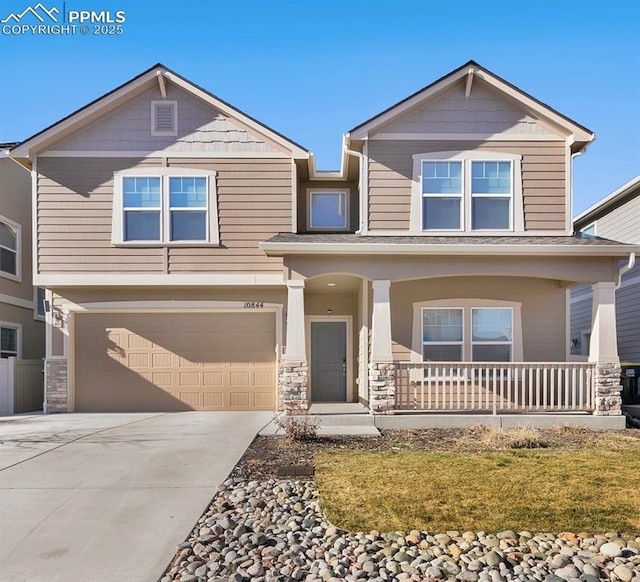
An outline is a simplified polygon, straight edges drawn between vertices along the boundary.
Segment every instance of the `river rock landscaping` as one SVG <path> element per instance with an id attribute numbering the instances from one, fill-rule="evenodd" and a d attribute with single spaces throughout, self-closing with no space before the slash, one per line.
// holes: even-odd
<path id="1" fill-rule="evenodd" d="M 314 479 L 282 478 L 287 471 L 295 473 L 295 468 L 312 466 L 314 452 L 323 448 L 362 448 L 380 450 L 391 448 L 444 448 L 465 446 L 459 431 L 439 431 L 431 430 L 386 434 L 379 439 L 346 437 L 289 444 L 282 437 L 257 438 L 226 482 L 220 486 L 210 506 L 201 517 L 186 541 L 181 545 L 160 582 L 270 582 L 294 580 L 325 582 L 365 580 L 438 582 L 445 581 L 488 581 L 592 582 L 603 581 L 640 582 L 640 536 L 615 532 L 567 532 L 545 533 L 525 531 L 477 532 L 470 531 L 348 532 L 338 529 L 324 517 Z M 544 446 L 555 446 L 554 439 L 562 437 L 564 446 L 583 446 L 600 435 L 573 430 L 563 435 L 550 431 Z"/>

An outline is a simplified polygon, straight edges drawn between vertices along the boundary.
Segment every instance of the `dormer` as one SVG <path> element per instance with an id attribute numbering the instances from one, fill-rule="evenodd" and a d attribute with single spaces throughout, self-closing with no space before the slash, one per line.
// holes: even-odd
<path id="1" fill-rule="evenodd" d="M 532 97 L 474 62 L 470 62 L 353 129 L 346 136 L 347 148 L 362 150 L 364 156 L 362 184 L 364 213 L 361 228 L 361 234 L 441 236 L 571 235 L 572 157 L 584 151 L 595 136 L 592 132 Z"/>

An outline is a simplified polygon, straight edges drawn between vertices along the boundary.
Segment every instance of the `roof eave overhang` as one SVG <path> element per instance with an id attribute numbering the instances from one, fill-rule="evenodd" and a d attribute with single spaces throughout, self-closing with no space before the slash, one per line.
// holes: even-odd
<path id="1" fill-rule="evenodd" d="M 31 158 L 54 142 L 76 131 L 87 123 L 125 103 L 130 98 L 142 92 L 157 82 L 159 76 L 165 79 L 238 121 L 260 135 L 264 136 L 290 153 L 293 159 L 306 159 L 310 156 L 307 150 L 280 134 L 172 71 L 163 65 L 159 64 L 52 125 L 10 149 L 10 156 L 16 158 Z"/>
<path id="2" fill-rule="evenodd" d="M 295 243 L 263 242 L 258 246 L 268 256 L 309 255 L 397 255 L 461 256 L 538 256 L 593 257 L 591 256 L 625 258 L 632 252 L 640 253 L 640 246 L 634 245 L 582 246 L 552 245 L 439 245 L 427 244 L 398 244 L 358 243 L 354 244 L 326 243 Z"/>
<path id="3" fill-rule="evenodd" d="M 596 220 L 623 201 L 630 195 L 640 195 L 640 174 L 623 185 L 601 200 L 584 211 L 574 218 L 574 228 L 579 229 L 587 225 Z"/>
<path id="4" fill-rule="evenodd" d="M 455 83 L 469 75 L 473 75 L 492 86 L 515 101 L 519 102 L 524 109 L 542 119 L 559 130 L 576 144 L 576 150 L 581 151 L 596 138 L 594 133 L 561 114 L 480 66 L 476 63 L 470 62 L 436 82 L 395 105 L 349 132 L 350 139 L 357 140 L 368 139 L 370 134 L 399 115 L 433 98 L 449 88 Z"/>

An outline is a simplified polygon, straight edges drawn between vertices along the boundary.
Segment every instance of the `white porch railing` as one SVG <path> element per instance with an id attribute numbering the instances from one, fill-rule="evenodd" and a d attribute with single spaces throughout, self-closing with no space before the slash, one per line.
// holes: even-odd
<path id="1" fill-rule="evenodd" d="M 404 410 L 464 412 L 487 412 L 496 413 L 594 411 L 595 364 L 578 362 L 429 362 L 418 363 L 396 362 L 396 410 Z"/>

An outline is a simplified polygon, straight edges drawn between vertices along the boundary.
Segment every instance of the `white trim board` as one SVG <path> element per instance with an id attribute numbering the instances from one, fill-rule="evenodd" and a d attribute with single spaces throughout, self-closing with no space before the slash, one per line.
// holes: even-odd
<path id="1" fill-rule="evenodd" d="M 218 159 L 241 158 L 270 158 L 291 159 L 292 155 L 282 152 L 227 152 L 205 151 L 202 150 L 189 152 L 183 151 L 160 150 L 134 151 L 129 150 L 123 151 L 116 151 L 112 150 L 106 151 L 50 150 L 38 154 L 38 157 L 58 157 L 81 158 L 126 158 L 130 157 L 139 158 L 197 158 Z"/>
<path id="2" fill-rule="evenodd" d="M 389 140 L 398 141 L 498 141 L 502 142 L 517 141 L 529 141 L 544 142 L 544 141 L 563 142 L 567 140 L 564 136 L 556 135 L 551 135 L 504 133 L 499 134 L 473 133 L 407 133 L 381 132 L 367 137 L 372 141 L 385 141 Z"/>
<path id="3" fill-rule="evenodd" d="M 34 284 L 43 287 L 97 286 L 104 287 L 137 286 L 143 287 L 164 286 L 193 286 L 197 287 L 208 286 L 285 286 L 285 282 L 282 274 L 256 274 L 250 273 L 237 275 L 233 274 L 137 274 L 109 273 L 72 273 L 68 274 L 39 274 L 35 276 Z"/>
<path id="4" fill-rule="evenodd" d="M 35 302 L 20 298 L 9 295 L 0 293 L 0 303 L 11 305 L 17 307 L 31 310 L 35 310 Z"/>

